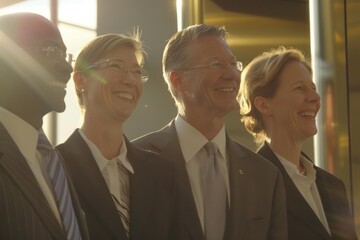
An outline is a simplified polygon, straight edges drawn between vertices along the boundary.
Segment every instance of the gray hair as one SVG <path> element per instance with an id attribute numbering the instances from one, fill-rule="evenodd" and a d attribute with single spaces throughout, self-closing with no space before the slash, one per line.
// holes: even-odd
<path id="1" fill-rule="evenodd" d="M 170 72 L 183 69 L 189 67 L 189 64 L 191 56 L 187 50 L 187 48 L 189 45 L 200 37 L 205 35 L 216 36 L 226 40 L 228 33 L 224 27 L 219 27 L 203 24 L 196 24 L 188 27 L 174 34 L 169 40 L 164 50 L 163 55 L 162 63 L 163 69 L 163 76 L 168 86 L 168 88 L 177 106 L 179 107 L 179 98 L 176 90 L 173 86 L 170 80 Z"/>

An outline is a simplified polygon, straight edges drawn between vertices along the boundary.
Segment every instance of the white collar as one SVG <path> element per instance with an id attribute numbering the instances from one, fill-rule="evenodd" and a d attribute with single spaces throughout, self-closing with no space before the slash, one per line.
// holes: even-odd
<path id="1" fill-rule="evenodd" d="M 183 155 L 186 163 L 188 163 L 200 150 L 208 141 L 199 131 L 188 123 L 179 115 L 175 119 L 175 126 L 178 136 Z M 219 132 L 211 141 L 216 144 L 218 148 L 220 153 L 225 160 L 226 158 L 226 135 L 225 126 L 223 126 Z"/>
<path id="2" fill-rule="evenodd" d="M 111 162 L 113 162 L 113 160 L 121 162 L 127 170 L 133 174 L 134 174 L 134 170 L 130 162 L 127 157 L 127 148 L 124 140 L 123 138 L 123 143 L 121 147 L 119 155 L 110 160 L 106 159 L 98 148 L 91 140 L 87 138 L 83 131 L 79 128 L 79 133 L 88 145 L 93 155 L 93 156 L 99 167 L 100 171 L 103 171 L 106 166 Z"/>
<path id="3" fill-rule="evenodd" d="M 22 154 L 27 160 L 34 159 L 38 138 L 38 131 L 32 126 L 21 118 L 4 108 L 0 106 L 0 121 L 4 126 L 7 130 Z"/>

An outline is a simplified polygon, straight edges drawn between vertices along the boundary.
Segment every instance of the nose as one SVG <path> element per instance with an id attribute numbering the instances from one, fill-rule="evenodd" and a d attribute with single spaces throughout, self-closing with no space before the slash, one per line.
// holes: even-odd
<path id="1" fill-rule="evenodd" d="M 231 65 L 230 64 L 226 64 L 225 68 L 224 66 L 223 77 L 226 79 L 234 80 L 240 82 L 240 75 L 241 73 L 239 69 L 235 68 Z"/>
<path id="2" fill-rule="evenodd" d="M 71 64 L 72 63 L 70 63 L 66 61 L 62 61 L 64 62 L 60 63 L 62 71 L 65 72 L 69 73 L 69 74 L 73 72 L 73 68 Z"/>
<path id="3" fill-rule="evenodd" d="M 123 70 L 123 73 L 121 77 L 120 76 L 120 80 L 122 83 L 129 84 L 134 84 L 136 81 L 137 80 L 133 73 L 128 69 L 127 70 Z"/>
<path id="4" fill-rule="evenodd" d="M 320 96 L 316 90 L 312 89 L 309 91 L 308 97 L 309 101 L 316 102 L 320 102 Z"/>

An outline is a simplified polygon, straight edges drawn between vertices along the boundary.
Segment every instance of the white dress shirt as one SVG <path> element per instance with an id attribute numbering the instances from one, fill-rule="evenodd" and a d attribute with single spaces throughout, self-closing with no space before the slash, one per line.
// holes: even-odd
<path id="1" fill-rule="evenodd" d="M 275 153 L 284 167 L 287 172 L 297 188 L 312 209 L 322 223 L 326 230 L 331 234 L 319 193 L 315 182 L 316 178 L 316 171 L 314 168 L 314 164 L 303 156 L 301 154 L 300 160 L 301 164 L 305 167 L 305 172 L 301 173 L 296 165 L 282 157 L 280 154 Z"/>
<path id="2" fill-rule="evenodd" d="M 109 160 L 103 156 L 103 155 L 96 145 L 89 140 L 85 135 L 82 130 L 78 130 L 80 134 L 89 147 L 92 154 L 103 176 L 108 187 L 110 192 L 119 200 L 122 194 L 129 196 L 129 192 L 125 193 L 121 192 L 120 183 L 120 178 L 125 177 L 119 173 L 119 169 L 117 165 L 119 161 L 131 174 L 134 174 L 134 170 L 127 156 L 127 150 L 126 145 L 124 140 L 121 147 L 119 155 Z"/>
<path id="3" fill-rule="evenodd" d="M 0 108 L 0 121 L 4 126 L 7 130 L 15 143 L 24 157 L 35 177 L 38 183 L 58 221 L 62 226 L 62 223 L 59 211 L 52 190 L 49 185 L 50 184 L 49 177 L 45 168 L 45 165 L 42 160 L 42 156 L 40 152 L 36 149 L 37 145 L 39 130 L 37 130 L 32 126 L 28 123 L 11 112 L 1 107 Z"/>
<path id="4" fill-rule="evenodd" d="M 189 124 L 182 118 L 178 115 L 175 119 L 175 125 L 184 159 L 192 191 L 197 209 L 198 215 L 204 232 L 204 204 L 203 193 L 202 170 L 203 160 L 206 159 L 206 150 L 202 147 L 209 141 L 196 129 Z M 220 166 L 224 177 L 226 187 L 228 203 L 230 207 L 230 192 L 229 187 L 228 164 L 228 159 L 226 147 L 226 137 L 225 128 L 224 126 L 215 137 L 210 141 L 216 144 L 219 150 L 217 154 L 217 159 L 219 159 Z"/>

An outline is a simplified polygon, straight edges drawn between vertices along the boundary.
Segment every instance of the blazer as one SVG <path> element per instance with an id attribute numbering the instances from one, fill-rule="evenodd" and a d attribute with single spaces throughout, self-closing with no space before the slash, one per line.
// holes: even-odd
<path id="1" fill-rule="evenodd" d="M 258 153 L 266 158 L 276 166 L 278 167 L 283 176 L 285 187 L 287 202 L 288 230 L 289 240 L 353 240 L 357 239 L 354 227 L 353 219 L 351 215 L 348 201 L 344 184 L 341 180 L 327 172 L 315 166 L 314 167 L 316 171 L 316 183 L 324 210 L 329 226 L 331 233 L 331 237 L 316 215 L 298 190 L 278 158 L 268 145 L 269 144 L 264 144 L 258 151 Z"/>
<path id="2" fill-rule="evenodd" d="M 251 151 L 232 140 L 227 136 L 227 149 L 229 156 L 230 208 L 227 215 L 225 235 L 224 239 L 233 240 L 243 239 L 250 240 L 276 240 L 287 239 L 286 217 L 285 194 L 281 174 L 274 166 L 260 156 Z M 137 146 L 154 151 L 158 153 L 174 163 L 179 184 L 179 199 L 181 203 L 180 210 L 180 221 L 181 223 L 178 237 L 182 240 L 199 240 L 204 239 L 204 236 L 193 196 L 184 160 L 175 127 L 174 121 L 173 121 L 162 129 L 139 138 L 133 141 Z"/>
<path id="3" fill-rule="evenodd" d="M 134 174 L 130 176 L 130 227 L 129 238 L 132 240 L 161 240 L 174 239 L 171 234 L 177 234 L 174 229 L 176 217 L 174 211 L 176 187 L 173 174 L 174 170 L 173 166 L 156 154 L 151 152 L 139 149 L 134 146 L 125 138 L 125 142 L 127 149 L 127 155 L 134 170 Z M 85 211 L 87 218 L 91 239 L 97 240 L 99 239 L 103 240 L 112 239 L 123 240 L 128 239 L 125 232 L 123 225 L 107 185 L 99 168 L 88 146 L 76 129 L 73 134 L 62 144 L 57 147 L 67 163 L 82 205 Z"/>
<path id="4" fill-rule="evenodd" d="M 31 169 L 15 143 L 3 125 L 0 122 L 0 240 L 47 240 L 51 239 L 66 240 L 66 236 L 49 205 Z M 82 210 L 71 180 L 68 176 L 66 166 L 63 161 L 64 170 L 66 174 L 75 212 L 83 240 L 89 239 L 85 216 Z"/>

